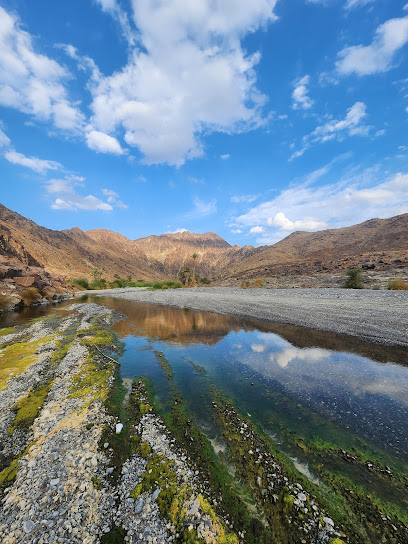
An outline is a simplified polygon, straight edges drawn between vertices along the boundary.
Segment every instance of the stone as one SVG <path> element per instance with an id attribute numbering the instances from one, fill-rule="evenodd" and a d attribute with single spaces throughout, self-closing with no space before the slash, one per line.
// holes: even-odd
<path id="1" fill-rule="evenodd" d="M 26 534 L 28 534 L 32 532 L 35 527 L 36 526 L 34 522 L 30 520 L 26 520 L 23 524 L 23 529 Z"/>
<path id="2" fill-rule="evenodd" d="M 116 434 L 120 434 L 120 432 L 121 432 L 123 428 L 123 424 L 122 423 L 118 423 L 116 424 L 116 428 L 115 430 Z"/>

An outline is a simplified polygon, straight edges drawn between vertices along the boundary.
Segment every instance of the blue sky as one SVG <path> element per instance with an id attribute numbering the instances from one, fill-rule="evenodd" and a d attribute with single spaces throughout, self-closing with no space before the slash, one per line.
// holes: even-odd
<path id="1" fill-rule="evenodd" d="M 374 217 L 388 217 L 408 211 L 408 5 L 405 0 L 155 0 L 73 0 L 64 3 L 53 0 L 3 0 L 0 9 L 0 202 L 48 228 L 110 228 L 132 238 L 186 229 L 196 232 L 215 231 L 232 244 L 272 244 L 296 230 L 318 230 L 355 224 Z"/>

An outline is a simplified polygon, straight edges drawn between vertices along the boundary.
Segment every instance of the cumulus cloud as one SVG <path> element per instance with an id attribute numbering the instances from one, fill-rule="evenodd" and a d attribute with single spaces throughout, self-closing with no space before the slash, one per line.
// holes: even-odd
<path id="1" fill-rule="evenodd" d="M 303 147 L 291 154 L 290 161 L 303 155 L 305 151 L 315 144 L 322 143 L 332 140 L 341 140 L 348 136 L 353 136 L 357 135 L 364 136 L 368 135 L 372 127 L 362 123 L 366 116 L 366 105 L 361 102 L 356 102 L 353 106 L 348 109 L 345 118 L 341 120 L 331 120 L 315 129 L 312 133 L 303 137 Z"/>
<path id="2" fill-rule="evenodd" d="M 299 230 L 314 231 L 326 228 L 336 228 L 358 223 L 376 217 L 384 218 L 408 212 L 408 174 L 398 173 L 390 177 L 385 181 L 378 181 L 380 174 L 374 174 L 371 170 L 364 172 L 358 176 L 331 184 L 324 184 L 316 187 L 306 183 L 291 187 L 283 191 L 273 199 L 262 203 L 251 209 L 246 213 L 235 219 L 239 225 L 255 228 L 264 227 L 263 236 L 257 239 L 257 243 L 274 243 L 291 232 Z"/>
<path id="3" fill-rule="evenodd" d="M 58 162 L 50 160 L 46 160 L 40 159 L 36 157 L 28 157 L 21 153 L 12 150 L 5 152 L 4 156 L 8 161 L 14 164 L 23 166 L 31 169 L 39 173 L 44 173 L 48 170 L 58 170 L 62 168 L 62 165 Z"/>
<path id="4" fill-rule="evenodd" d="M 176 234 L 186 232 L 188 232 L 188 229 L 182 228 L 177 228 L 177 229 L 173 231 L 169 231 L 166 233 L 171 234 Z"/>
<path id="5" fill-rule="evenodd" d="M 389 71 L 393 66 L 393 62 L 396 54 L 408 41 L 408 16 L 401 18 L 397 18 L 391 19 L 382 24 L 377 28 L 375 36 L 371 44 L 367 46 L 359 45 L 347 47 L 339 52 L 339 59 L 336 63 L 336 69 L 339 74 L 345 76 L 353 73 L 361 76 Z"/>
<path id="6" fill-rule="evenodd" d="M 117 139 L 105 133 L 93 130 L 88 132 L 86 136 L 87 144 L 89 148 L 97 152 L 106 153 L 116 154 L 120 155 L 124 153 Z"/>
<path id="7" fill-rule="evenodd" d="M 52 59 L 35 51 L 32 38 L 28 32 L 22 30 L 16 17 L 0 6 L 0 105 L 13 108 L 33 116 L 42 121 L 51 121 L 56 128 L 76 132 L 80 130 L 84 121 L 83 115 L 75 105 L 69 101 L 64 84 L 69 75 L 65 68 Z"/>
<path id="8" fill-rule="evenodd" d="M 135 45 L 137 37 L 137 33 L 131 26 L 127 15 L 122 9 L 117 0 L 95 0 L 104 12 L 109 13 L 119 24 L 121 28 L 124 37 L 130 45 Z"/>
<path id="9" fill-rule="evenodd" d="M 118 194 L 114 191 L 109 189 L 104 188 L 103 190 L 102 188 L 102 194 L 107 197 L 107 202 L 115 206 L 123 209 L 127 209 L 128 207 L 127 205 L 122 202 L 119 198 Z"/>
<path id="10" fill-rule="evenodd" d="M 310 76 L 306 75 L 304 77 L 296 81 L 292 94 L 293 104 L 293 109 L 302 109 L 306 110 L 312 108 L 313 102 L 308 95 L 308 87 L 310 80 Z"/>
<path id="11" fill-rule="evenodd" d="M 176 2 L 140 2 L 133 0 L 133 22 L 138 29 L 141 47 L 132 49 L 127 65 L 111 76 L 102 78 L 91 86 L 93 97 L 92 107 L 93 113 L 92 123 L 96 131 L 110 133 L 120 126 L 125 132 L 124 138 L 128 145 L 139 148 L 148 164 L 165 162 L 179 166 L 187 160 L 203 154 L 202 134 L 217 131 L 231 133 L 252 129 L 265 123 L 262 110 L 266 98 L 256 89 L 256 77 L 254 69 L 260 58 L 259 53 L 247 56 L 239 43 L 242 37 L 275 19 L 273 12 L 276 0 L 240 0 L 214 3 L 210 0 L 195 2 L 180 0 Z M 111 1 L 104 7 L 111 9 Z"/>
<path id="12" fill-rule="evenodd" d="M 269 355 L 269 360 L 277 364 L 282 368 L 286 368 L 289 364 L 297 360 L 300 361 L 310 363 L 314 363 L 322 361 L 325 359 L 330 358 L 330 352 L 319 348 L 311 348 L 301 349 L 294 347 L 289 347 L 280 352 L 274 353 Z"/>
<path id="13" fill-rule="evenodd" d="M 265 227 L 259 226 L 255 226 L 251 228 L 249 232 L 251 233 L 249 234 L 260 233 L 264 233 L 266 231 Z"/>
<path id="14" fill-rule="evenodd" d="M 109 211 L 113 209 L 112 205 L 92 195 L 83 196 L 78 193 L 77 187 L 83 188 L 83 181 L 74 180 L 71 176 L 65 178 L 48 180 L 45 185 L 46 190 L 54 199 L 51 207 L 56 210 L 68 210 L 75 211 L 79 210 L 96 211 L 96 210 Z"/>
<path id="15" fill-rule="evenodd" d="M 239 234 L 242 233 L 242 230 L 240 229 L 231 229 L 231 233 L 235 234 Z"/>
<path id="16" fill-rule="evenodd" d="M 219 157 L 223 160 L 228 160 L 230 158 L 230 154 L 223 154 Z"/>

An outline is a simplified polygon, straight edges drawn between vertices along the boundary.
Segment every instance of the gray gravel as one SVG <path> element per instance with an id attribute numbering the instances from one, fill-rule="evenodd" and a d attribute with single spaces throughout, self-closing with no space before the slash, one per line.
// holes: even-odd
<path id="1" fill-rule="evenodd" d="M 142 302 L 159 304 L 236 316 L 253 318 L 311 328 L 332 332 L 349 334 L 373 342 L 388 345 L 408 346 L 408 291 L 350 290 L 332 288 L 320 289 L 275 289 L 253 288 L 206 287 L 199 288 L 152 291 L 141 288 L 129 288 L 98 291 L 89 291 L 90 294 L 120 298 Z"/>

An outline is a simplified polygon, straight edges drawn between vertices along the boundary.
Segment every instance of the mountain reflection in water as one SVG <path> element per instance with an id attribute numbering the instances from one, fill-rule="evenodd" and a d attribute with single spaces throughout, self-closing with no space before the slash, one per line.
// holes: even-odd
<path id="1" fill-rule="evenodd" d="M 166 383 L 160 380 L 160 370 L 154 356 L 146 353 L 155 349 L 162 351 L 172 367 L 181 392 L 191 403 L 191 409 L 204 418 L 203 410 L 195 406 L 195 398 L 204 393 L 203 387 L 192 374 L 192 365 L 199 365 L 205 369 L 208 380 L 224 394 L 233 399 L 243 412 L 253 414 L 269 432 L 275 433 L 276 414 L 285 410 L 292 416 L 285 424 L 297 427 L 300 420 L 303 426 L 310 426 L 310 414 L 317 413 L 332 425 L 337 425 L 345 432 L 360 435 L 402 458 L 406 457 L 408 448 L 408 374 L 406 349 L 375 345 L 344 335 L 328 333 L 303 328 L 170 307 L 109 298 L 93 299 L 126 315 L 126 319 L 115 324 L 113 329 L 125 344 L 125 352 L 121 360 L 123 377 L 131 378 L 135 375 L 150 375 L 160 389 Z"/>

